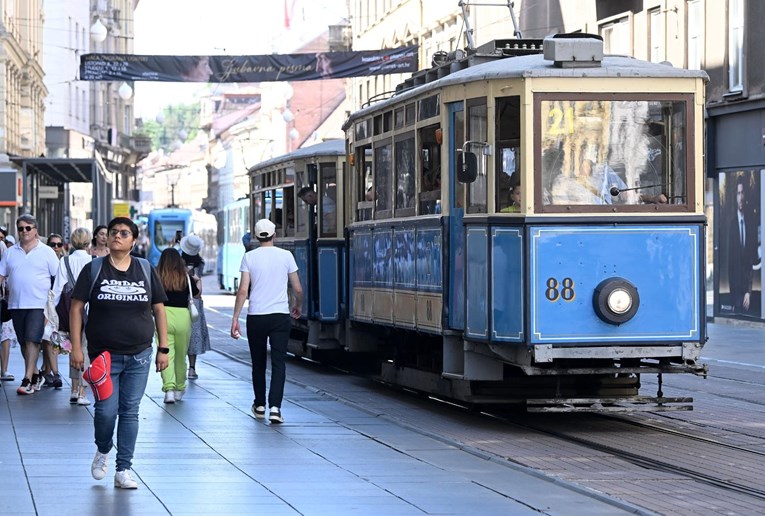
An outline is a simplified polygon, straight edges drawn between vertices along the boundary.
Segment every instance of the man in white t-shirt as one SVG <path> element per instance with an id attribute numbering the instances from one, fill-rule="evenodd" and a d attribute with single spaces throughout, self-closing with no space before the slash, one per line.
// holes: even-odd
<path id="1" fill-rule="evenodd" d="M 290 315 L 296 319 L 300 318 L 303 296 L 297 265 L 291 252 L 274 246 L 275 225 L 269 219 L 261 219 L 256 223 L 253 235 L 260 243 L 259 247 L 246 253 L 240 266 L 241 278 L 237 292 L 231 328 L 231 337 L 237 339 L 241 336 L 239 316 L 245 300 L 249 296 L 247 323 L 246 327 L 252 365 L 252 379 L 255 398 L 251 409 L 256 419 L 266 419 L 266 375 L 267 344 L 270 339 L 271 353 L 271 381 L 268 395 L 269 419 L 270 423 L 284 423 L 281 411 L 286 373 L 286 354 L 291 325 Z M 288 291 L 288 282 L 294 295 L 294 304 L 290 310 Z"/>
<path id="2" fill-rule="evenodd" d="M 0 263 L 0 283 L 7 279 L 10 294 L 8 304 L 17 338 L 22 350 L 25 361 L 25 374 L 17 393 L 21 395 L 30 395 L 39 390 L 42 382 L 37 366 L 45 324 L 44 310 L 48 300 L 48 293 L 51 287 L 51 279 L 56 276 L 58 269 L 58 258 L 53 249 L 39 241 L 37 221 L 32 215 L 22 214 L 16 221 L 18 243 L 7 249 Z"/>

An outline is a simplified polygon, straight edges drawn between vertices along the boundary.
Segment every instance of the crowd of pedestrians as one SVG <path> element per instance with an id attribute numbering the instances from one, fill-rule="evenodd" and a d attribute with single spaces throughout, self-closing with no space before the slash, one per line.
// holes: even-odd
<path id="1" fill-rule="evenodd" d="M 19 347 L 23 361 L 23 371 L 17 393 L 26 397 L 40 391 L 44 384 L 60 390 L 64 384 L 58 369 L 59 353 L 69 353 L 70 405 L 90 406 L 89 390 L 94 398 L 94 436 L 97 450 L 91 466 L 92 476 L 99 481 L 108 474 L 110 450 L 116 447 L 114 487 L 126 489 L 139 487 L 131 472 L 139 424 L 139 407 L 146 390 L 152 362 L 161 377 L 165 404 L 181 402 L 189 380 L 197 380 L 197 356 L 211 350 L 202 297 L 202 239 L 195 235 L 184 236 L 177 246 L 164 250 L 156 269 L 136 252 L 140 231 L 130 218 L 118 217 L 91 233 L 87 228 L 74 229 L 67 244 L 63 236 L 53 233 L 42 239 L 36 218 L 27 213 L 16 219 L 16 238 L 0 225 L 0 299 L 2 303 L 2 330 L 0 350 L 0 381 L 15 381 L 17 377 L 10 373 L 10 348 Z M 301 318 L 302 291 L 293 254 L 274 245 L 275 225 L 266 218 L 256 223 L 254 236 L 259 246 L 248 250 L 242 262 L 240 287 L 236 297 L 231 336 L 237 340 L 241 335 L 238 318 L 246 299 L 249 303 L 246 330 L 252 360 L 253 416 L 275 424 L 285 422 L 281 411 L 286 373 L 286 354 L 291 318 Z M 266 398 L 266 346 L 271 345 L 271 384 Z M 290 304 L 288 285 L 294 296 Z"/>

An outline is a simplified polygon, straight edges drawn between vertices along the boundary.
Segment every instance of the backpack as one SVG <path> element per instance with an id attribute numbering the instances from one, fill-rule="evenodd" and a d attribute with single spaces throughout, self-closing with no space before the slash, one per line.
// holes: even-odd
<path id="1" fill-rule="evenodd" d="M 57 314 L 59 319 L 59 330 L 67 332 L 70 332 L 69 321 L 69 314 L 71 306 L 71 295 L 75 284 L 75 280 L 69 264 L 68 256 L 63 258 L 67 274 L 67 282 L 64 286 L 58 303 L 55 308 Z"/>

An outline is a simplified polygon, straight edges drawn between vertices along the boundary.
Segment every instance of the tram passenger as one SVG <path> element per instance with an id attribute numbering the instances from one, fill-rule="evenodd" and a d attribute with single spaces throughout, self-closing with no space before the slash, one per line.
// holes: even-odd
<path id="1" fill-rule="evenodd" d="M 290 330 L 290 315 L 296 319 L 300 318 L 303 299 L 303 293 L 295 260 L 292 253 L 274 245 L 275 225 L 269 219 L 260 219 L 255 226 L 255 235 L 260 244 L 258 248 L 245 254 L 240 268 L 241 278 L 236 297 L 230 334 L 235 340 L 241 336 L 239 316 L 244 304 L 245 298 L 249 298 L 246 332 L 251 356 L 253 389 L 255 397 L 251 409 L 255 419 L 266 419 L 266 400 L 270 408 L 268 417 L 271 423 L 283 423 L 284 419 L 281 411 L 286 373 L 286 353 Z M 267 344 L 270 340 L 271 348 L 271 381 L 267 401 L 265 376 L 266 370 Z M 289 282 L 294 296 L 294 305 L 290 308 L 287 286 Z"/>
<path id="2" fill-rule="evenodd" d="M 517 172 L 514 172 L 509 179 L 509 188 L 507 192 L 507 200 L 508 204 L 500 210 L 503 213 L 516 213 L 520 212 L 521 202 L 521 191 L 520 178 Z"/>
<path id="3" fill-rule="evenodd" d="M 73 292 L 70 313 L 71 344 L 70 367 L 84 368 L 84 360 L 81 340 L 82 312 L 85 303 L 89 302 L 89 315 L 85 327 L 88 343 L 88 353 L 91 360 L 90 376 L 106 373 L 106 387 L 111 382 L 112 392 L 94 389 L 105 396 L 95 401 L 94 430 L 97 451 L 91 465 L 92 476 L 97 480 L 104 479 L 108 470 L 108 454 L 114 446 L 114 430 L 117 426 L 117 443 L 115 487 L 125 489 L 135 489 L 139 486 L 132 476 L 131 469 L 139 425 L 138 413 L 146 388 L 152 355 L 152 343 L 156 327 L 158 345 L 155 368 L 159 373 L 168 367 L 167 322 L 164 304 L 167 298 L 157 273 L 148 263 L 128 254 L 138 236 L 138 228 L 130 218 L 118 217 L 111 220 L 107 229 L 110 254 L 107 258 L 86 264 L 78 278 Z M 95 283 L 91 281 L 94 262 L 101 265 Z M 146 276 L 144 267 L 148 267 L 150 277 Z M 100 371 L 94 371 L 94 363 L 100 367 Z"/>

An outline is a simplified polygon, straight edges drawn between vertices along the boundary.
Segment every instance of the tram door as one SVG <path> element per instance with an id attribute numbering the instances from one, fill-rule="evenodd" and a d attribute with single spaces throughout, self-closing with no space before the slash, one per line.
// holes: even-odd
<path id="1" fill-rule="evenodd" d="M 463 223 L 465 204 L 465 185 L 456 180 L 456 171 L 457 155 L 462 152 L 462 147 L 465 141 L 464 118 L 464 106 L 462 102 L 448 104 L 449 125 L 448 130 L 450 151 L 448 156 L 449 162 L 449 254 L 451 258 L 449 262 L 449 317 L 448 326 L 452 329 L 463 330 L 465 325 L 464 317 L 465 313 L 465 239 Z"/>

